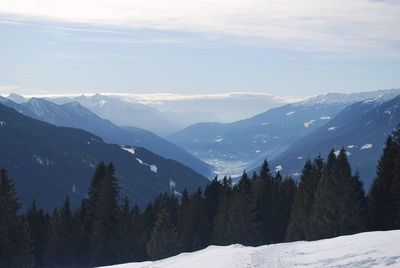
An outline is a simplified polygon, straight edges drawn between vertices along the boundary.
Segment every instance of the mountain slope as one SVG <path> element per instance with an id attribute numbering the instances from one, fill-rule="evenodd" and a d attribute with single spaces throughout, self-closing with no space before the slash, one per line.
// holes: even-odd
<path id="1" fill-rule="evenodd" d="M 77 102 L 86 108 L 103 118 L 110 120 L 117 125 L 122 126 L 133 126 L 145 129 L 153 132 L 159 135 L 163 135 L 177 130 L 179 127 L 172 122 L 166 119 L 164 115 L 157 110 L 148 106 L 138 103 L 123 101 L 118 98 L 97 94 L 93 96 L 82 96 L 71 98 L 67 98 L 53 99 L 52 101 L 61 104 L 68 102 Z"/>
<path id="2" fill-rule="evenodd" d="M 127 145 L 144 147 L 163 157 L 173 159 L 186 165 L 204 176 L 210 176 L 211 172 L 211 167 L 178 146 L 148 131 L 141 129 L 132 127 L 124 129 L 117 126 L 108 120 L 101 118 L 78 103 L 76 102 L 59 105 L 43 99 L 33 98 L 28 101 L 20 104 L 13 103 L 9 101 L 4 101 L 4 104 L 17 110 L 33 118 L 47 122 L 54 125 L 61 126 L 79 128 L 90 132 L 101 137 L 106 143 L 115 143 L 123 145 Z"/>
<path id="3" fill-rule="evenodd" d="M 165 159 L 143 148 L 121 148 L 121 146 L 104 143 L 102 139 L 88 132 L 76 128 L 57 127 L 47 123 L 30 118 L 10 108 L 0 104 L 0 165 L 8 170 L 11 176 L 15 181 L 18 193 L 25 207 L 35 198 L 39 205 L 47 209 L 51 209 L 61 204 L 64 198 L 68 195 L 73 205 L 78 205 L 81 199 L 86 192 L 96 164 L 101 161 L 114 163 L 121 186 L 121 196 L 127 195 L 132 202 L 143 206 L 160 192 L 169 191 L 172 184 L 176 185 L 176 191 L 182 191 L 185 187 L 192 191 L 207 184 L 209 180 L 176 161 Z"/>
<path id="4" fill-rule="evenodd" d="M 363 93 L 347 94 L 332 93 L 314 97 L 302 102 L 286 105 L 278 108 L 272 109 L 248 119 L 227 124 L 217 123 L 198 123 L 168 136 L 171 141 L 186 149 L 204 161 L 213 164 L 219 168 L 218 172 L 224 174 L 238 175 L 246 168 L 255 168 L 265 157 L 271 159 L 288 149 L 290 145 L 319 127 L 324 125 L 346 107 L 358 100 L 373 97 L 385 100 L 392 98 L 400 93 L 399 89 Z"/>
<path id="5" fill-rule="evenodd" d="M 263 267 L 267 268 L 290 267 L 309 267 L 307 268 L 320 267 L 400 267 L 400 230 L 394 231 L 361 233 L 359 234 L 309 242 L 302 241 L 298 242 L 276 244 L 257 247 L 245 247 L 238 244 L 227 246 L 209 246 L 208 248 L 192 253 L 185 253 L 169 258 L 153 262 L 134 263 L 111 266 L 116 268 L 155 267 L 172 267 L 176 268 L 185 267 L 199 268 L 206 267 L 220 268 L 237 267 L 251 267 L 256 268 Z"/>
<path id="6" fill-rule="evenodd" d="M 348 151 L 349 159 L 354 171 L 358 170 L 367 190 L 368 189 L 375 174 L 375 169 L 387 136 L 400 122 L 400 95 L 393 99 L 384 103 L 374 100 L 364 101 L 356 103 L 346 108 L 333 119 L 324 126 L 314 131 L 295 143 L 283 153 L 271 161 L 271 166 L 281 166 L 283 174 L 295 174 L 300 172 L 303 165 L 308 158 L 312 158 L 319 154 L 325 157 L 331 148 L 339 150 L 342 145 Z"/>

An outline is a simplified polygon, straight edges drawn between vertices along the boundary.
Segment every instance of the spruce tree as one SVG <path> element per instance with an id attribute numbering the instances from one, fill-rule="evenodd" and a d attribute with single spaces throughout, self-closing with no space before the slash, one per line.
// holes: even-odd
<path id="1" fill-rule="evenodd" d="M 393 134 L 393 136 L 389 135 L 386 141 L 384 150 L 377 167 L 377 175 L 373 183 L 368 197 L 369 205 L 369 212 L 370 228 L 373 230 L 387 230 L 400 228 L 398 221 L 400 209 L 398 205 L 399 195 L 399 167 L 398 160 L 400 156 L 400 146 L 399 142 L 400 130 L 398 127 Z"/>
<path id="2" fill-rule="evenodd" d="M 176 230 L 176 228 L 172 222 L 171 217 L 166 210 L 161 210 L 158 216 L 153 229 L 150 236 L 150 239 L 147 245 L 147 251 L 152 260 L 160 259 L 172 256 L 179 252 L 178 236 Z"/>
<path id="3" fill-rule="evenodd" d="M 233 193 L 233 197 L 229 207 L 225 234 L 226 242 L 230 244 L 235 243 L 239 243 L 245 245 L 257 245 L 260 241 L 259 225 L 256 221 L 255 206 L 254 199 L 252 193 L 251 182 L 245 172 L 244 172 L 241 179 L 235 188 Z"/>
<path id="4" fill-rule="evenodd" d="M 302 173 L 300 177 L 300 181 L 294 196 L 294 201 L 291 212 L 290 221 L 287 232 L 286 241 L 293 241 L 310 239 L 311 234 L 313 231 L 310 227 L 310 219 L 312 212 L 312 208 L 314 201 L 314 196 L 320 179 L 323 166 L 323 161 L 321 157 L 317 157 L 312 163 L 309 159 L 305 164 L 303 168 Z"/>
<path id="5" fill-rule="evenodd" d="M 327 238 L 354 233 L 364 230 L 365 216 L 365 196 L 362 187 L 362 185 L 357 176 L 352 176 L 350 167 L 345 150 L 342 148 L 337 158 L 332 148 L 328 156 L 327 163 L 323 171 L 314 200 L 313 210 L 311 219 L 313 231 L 310 238 L 315 239 Z"/>
<path id="6" fill-rule="evenodd" d="M 208 240 L 207 213 L 205 207 L 204 199 L 202 193 L 200 189 L 195 193 L 194 193 L 189 197 L 186 191 L 183 192 L 182 197 L 181 206 L 179 215 L 178 226 L 178 235 L 182 251 L 187 252 L 198 250 L 207 246 Z"/>
<path id="7" fill-rule="evenodd" d="M 96 201 L 93 205 L 94 211 L 93 229 L 91 239 L 91 265 L 109 265 L 115 263 L 118 259 L 116 250 L 118 227 L 116 223 L 118 220 L 118 213 L 119 209 L 118 205 L 119 195 L 119 188 L 117 180 L 115 176 L 115 167 L 110 163 L 106 168 L 105 176 L 100 178 L 98 185 L 98 189 Z"/>
<path id="8" fill-rule="evenodd" d="M 13 182 L 8 177 L 6 170 L 0 168 L 0 267 L 21 268 L 34 266 L 34 259 L 32 253 L 31 242 L 27 224 L 24 218 L 17 214 L 20 207 L 20 203 L 16 194 Z"/>
<path id="9" fill-rule="evenodd" d="M 226 228 L 228 220 L 229 212 L 229 208 L 231 203 L 232 193 L 232 182 L 230 178 L 225 177 L 222 181 L 221 187 L 222 186 L 218 199 L 218 203 L 217 212 L 214 219 L 211 237 L 211 243 L 217 245 L 228 245 L 229 243 L 226 236 Z"/>
<path id="10" fill-rule="evenodd" d="M 45 252 L 47 241 L 47 232 L 49 224 L 49 217 L 42 209 L 38 209 L 34 200 L 31 205 L 26 214 L 26 219 L 28 223 L 28 227 L 31 239 L 32 239 L 33 250 L 33 254 L 35 261 L 34 267 L 44 267 L 44 260 Z"/>

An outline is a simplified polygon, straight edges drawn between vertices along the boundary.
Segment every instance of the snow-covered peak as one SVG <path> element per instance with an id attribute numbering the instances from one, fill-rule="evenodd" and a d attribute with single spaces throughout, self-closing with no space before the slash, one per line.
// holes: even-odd
<path id="1" fill-rule="evenodd" d="M 400 93 L 400 89 L 389 89 L 387 90 L 379 90 L 367 92 L 353 93 L 346 94 L 344 93 L 328 93 L 316 96 L 311 97 L 307 99 L 296 104 L 296 105 L 303 106 L 326 105 L 333 105 L 337 104 L 346 105 L 361 101 L 371 101 L 379 103 L 382 103 L 391 99 L 399 95 Z"/>

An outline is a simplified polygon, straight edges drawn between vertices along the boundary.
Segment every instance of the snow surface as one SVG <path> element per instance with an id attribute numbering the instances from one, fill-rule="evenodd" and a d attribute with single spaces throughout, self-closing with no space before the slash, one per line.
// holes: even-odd
<path id="1" fill-rule="evenodd" d="M 219 268 L 242 267 L 263 267 L 267 268 L 305 267 L 309 268 L 318 267 L 400 267 L 400 230 L 393 231 L 360 233 L 359 234 L 309 242 L 302 241 L 298 242 L 276 244 L 257 247 L 246 247 L 238 244 L 227 246 L 210 246 L 205 249 L 191 253 L 183 253 L 173 257 L 154 262 L 150 262 L 134 263 L 110 266 L 116 268 L 162 267 L 185 268 Z"/>
<path id="2" fill-rule="evenodd" d="M 371 149 L 372 148 L 372 144 L 364 144 L 360 149 L 360 150 Z"/>
<path id="3" fill-rule="evenodd" d="M 135 153 L 135 148 L 129 147 L 121 147 L 121 149 L 126 151 L 132 154 L 133 156 Z"/>
<path id="4" fill-rule="evenodd" d="M 146 163 L 142 160 L 138 158 L 136 158 L 136 159 L 139 164 L 148 166 L 152 172 L 157 173 L 158 170 L 156 165 L 152 164 L 152 165 Z"/>
<path id="5" fill-rule="evenodd" d="M 283 170 L 283 167 L 281 165 L 277 165 L 275 168 L 275 172 L 278 172 L 279 170 L 279 172 Z"/>
<path id="6" fill-rule="evenodd" d="M 311 121 L 304 122 L 304 127 L 308 128 L 316 121 L 314 120 L 309 120 Z"/>
<path id="7" fill-rule="evenodd" d="M 296 111 L 292 111 L 285 114 L 288 116 L 293 115 L 295 112 Z"/>
<path id="8" fill-rule="evenodd" d="M 337 129 L 337 127 L 336 126 L 328 128 L 328 131 L 333 131 Z"/>
<path id="9" fill-rule="evenodd" d="M 328 120 L 332 118 L 329 116 L 323 116 L 319 118 L 321 119 L 319 120 Z"/>

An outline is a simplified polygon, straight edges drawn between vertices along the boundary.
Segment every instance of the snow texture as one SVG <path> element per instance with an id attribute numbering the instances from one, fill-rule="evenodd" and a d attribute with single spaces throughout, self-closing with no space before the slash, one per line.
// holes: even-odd
<path id="1" fill-rule="evenodd" d="M 283 167 L 280 165 L 279 165 L 275 167 L 275 172 L 278 172 L 279 170 L 279 172 L 283 170 Z"/>
<path id="2" fill-rule="evenodd" d="M 152 165 L 146 163 L 142 160 L 138 158 L 136 158 L 136 159 L 139 164 L 148 166 L 152 172 L 157 173 L 158 170 L 156 165 L 152 164 Z"/>
<path id="3" fill-rule="evenodd" d="M 301 241 L 297 242 L 268 245 L 257 247 L 247 247 L 237 244 L 226 246 L 210 246 L 205 249 L 191 253 L 183 253 L 173 257 L 153 262 L 134 263 L 110 266 L 116 268 L 135 268 L 144 267 L 151 268 L 155 267 L 184 268 L 213 268 L 248 267 L 260 268 L 297 267 L 305 267 L 309 268 L 320 267 L 400 267 L 400 230 L 393 231 L 360 233 L 355 235 L 346 236 L 310 242 Z"/>
<path id="4" fill-rule="evenodd" d="M 304 122 L 304 127 L 308 128 L 316 121 L 314 120 L 309 120 L 311 121 Z"/>
<path id="5" fill-rule="evenodd" d="M 120 148 L 132 154 L 133 156 L 135 153 L 135 148 L 127 147 L 122 147 Z"/>
<path id="6" fill-rule="evenodd" d="M 364 144 L 360 149 L 360 150 L 371 149 L 372 148 L 372 144 L 371 144 L 367 143 L 369 144 Z"/>

